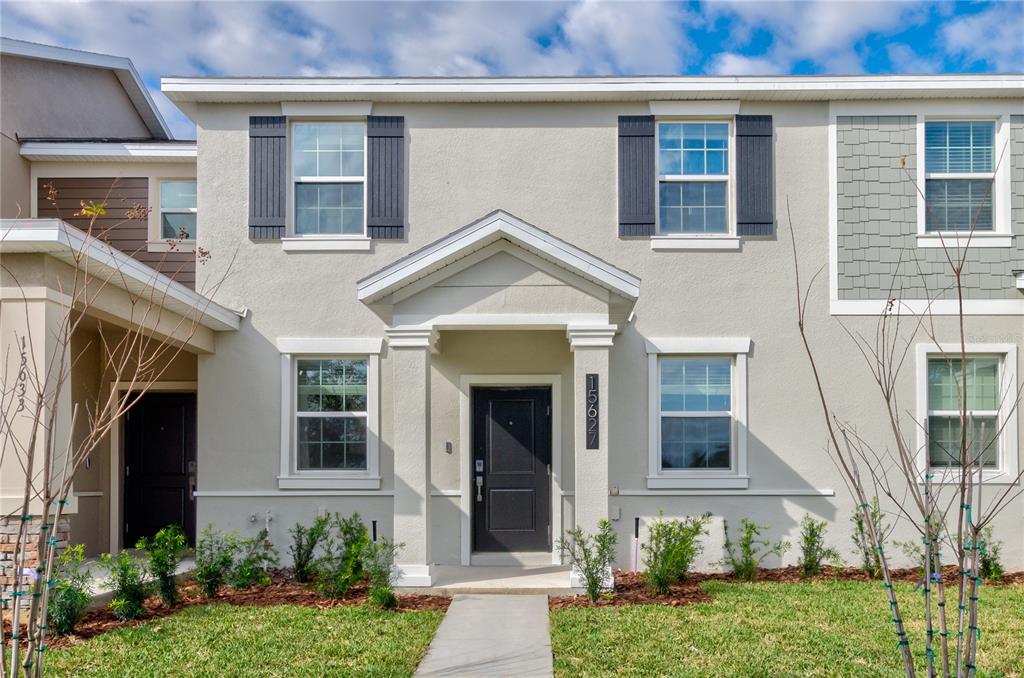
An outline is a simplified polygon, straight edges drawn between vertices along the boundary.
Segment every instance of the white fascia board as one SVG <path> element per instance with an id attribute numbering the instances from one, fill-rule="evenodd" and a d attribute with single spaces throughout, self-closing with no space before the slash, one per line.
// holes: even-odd
<path id="1" fill-rule="evenodd" d="M 699 337 L 691 338 L 670 337 L 666 338 L 649 338 L 645 341 L 647 354 L 748 354 L 752 348 L 752 339 L 745 337 Z"/>
<path id="2" fill-rule="evenodd" d="M 610 100 L 719 99 L 728 98 L 814 99 L 871 98 L 886 94 L 897 97 L 994 96 L 1005 97 L 1024 96 L 1024 83 L 1019 75 L 967 75 L 795 76 L 714 76 L 515 78 L 221 78 L 166 77 L 161 80 L 162 91 L 173 101 L 259 101 L 312 99 L 330 96 L 343 100 L 350 99 L 382 101 L 421 100 L 469 100 L 481 96 L 493 99 L 554 101 L 576 99 Z"/>
<path id="3" fill-rule="evenodd" d="M 889 311 L 889 300 L 843 300 L 831 299 L 830 304 L 830 314 L 834 316 L 879 316 L 885 313 L 900 314 L 906 316 L 922 316 L 930 314 L 936 316 L 959 315 L 959 303 L 954 299 L 932 300 L 897 300 L 897 307 Z M 1020 299 L 969 299 L 964 301 L 963 310 L 964 315 L 975 316 L 981 315 L 1002 316 L 1024 316 L 1024 298 Z"/>
<path id="4" fill-rule="evenodd" d="M 51 61 L 112 70 L 122 85 L 137 111 L 155 138 L 172 139 L 172 134 L 143 81 L 128 58 L 47 45 L 8 38 L 0 38 L 0 53 L 32 59 Z"/>
<path id="5" fill-rule="evenodd" d="M 199 311 L 199 323 L 215 331 L 238 330 L 242 314 L 224 307 L 128 255 L 107 245 L 58 219 L 1 219 L 0 224 L 0 253 L 49 253 L 67 259 L 80 252 L 99 267 L 118 271 L 109 280 L 110 284 L 123 288 L 130 281 L 145 288 L 158 290 L 164 301 L 163 305 L 177 311 Z"/>
<path id="6" fill-rule="evenodd" d="M 373 338 L 303 338 L 284 337 L 276 339 L 277 348 L 281 353 L 301 355 L 365 355 L 381 353 L 383 345 L 383 337 Z"/>
<path id="7" fill-rule="evenodd" d="M 505 212 L 499 211 L 463 228 L 357 282 L 357 298 L 365 303 L 372 303 L 393 291 L 477 249 L 501 238 L 505 238 L 586 278 L 628 299 L 635 300 L 639 297 L 640 279 Z"/>
<path id="8" fill-rule="evenodd" d="M 281 102 L 282 115 L 289 117 L 361 117 L 370 116 L 372 109 L 372 101 L 348 101 L 344 102 Z"/>
<path id="9" fill-rule="evenodd" d="M 20 148 L 20 155 L 28 160 L 37 161 L 57 161 L 80 160 L 90 161 L 195 162 L 197 157 L 197 144 L 165 143 L 52 142 L 23 142 Z"/>

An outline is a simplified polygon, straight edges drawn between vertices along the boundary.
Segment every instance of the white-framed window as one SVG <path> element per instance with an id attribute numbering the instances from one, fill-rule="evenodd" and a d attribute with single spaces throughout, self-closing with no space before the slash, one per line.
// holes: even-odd
<path id="1" fill-rule="evenodd" d="M 159 227 L 161 240 L 173 240 L 194 241 L 196 237 L 197 215 L 197 183 L 195 179 L 159 179 Z"/>
<path id="2" fill-rule="evenodd" d="M 362 122 L 309 121 L 291 123 L 292 217 L 292 234 L 297 237 L 365 237 L 366 231 L 365 223 L 366 125 Z"/>
<path id="3" fill-rule="evenodd" d="M 660 236 L 679 237 L 727 236 L 734 233 L 732 207 L 733 127 L 732 120 L 662 120 L 657 122 L 657 148 L 658 202 L 656 235 Z"/>
<path id="4" fill-rule="evenodd" d="M 994 231 L 995 135 L 995 120 L 926 120 L 925 125 L 925 194 L 927 206 L 925 232 Z"/>
<path id="5" fill-rule="evenodd" d="M 724 339 L 649 339 L 647 346 L 649 365 L 649 403 L 650 411 L 648 488 L 747 488 L 749 480 L 747 473 L 747 356 L 751 343 L 749 339 L 728 338 Z"/>
<path id="6" fill-rule="evenodd" d="M 975 106 L 969 109 L 949 103 L 943 107 L 927 106 L 923 112 L 917 114 L 917 183 L 925 197 L 917 196 L 917 243 L 919 247 L 1012 247 L 1014 241 L 1011 229 L 1011 187 L 1009 141 L 1010 114 Z"/>
<path id="7" fill-rule="evenodd" d="M 287 489 L 329 488 L 379 489 L 378 429 L 379 425 L 379 340 L 351 339 L 280 339 L 277 344 L 282 352 L 282 427 L 280 488 Z"/>
<path id="8" fill-rule="evenodd" d="M 987 480 L 1013 479 L 1017 472 L 1017 440 L 1016 409 L 1013 405 L 1017 395 L 1016 378 L 1016 346 L 1011 344 L 968 344 L 966 359 L 962 357 L 958 345 L 939 346 L 921 343 L 918 347 L 918 370 L 919 468 L 923 471 L 927 468 L 937 482 L 954 481 L 959 477 L 962 435 L 961 418 L 962 405 L 966 405 L 968 455 L 979 462 Z M 966 400 L 962 395 L 966 378 Z"/>

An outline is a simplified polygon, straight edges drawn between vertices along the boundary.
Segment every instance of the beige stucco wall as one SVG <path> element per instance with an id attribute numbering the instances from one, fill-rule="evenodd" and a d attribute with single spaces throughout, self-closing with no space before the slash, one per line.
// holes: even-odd
<path id="1" fill-rule="evenodd" d="M 4 92 L 0 100 L 0 131 L 11 138 L 46 137 L 81 138 L 97 137 L 147 139 L 151 135 L 112 70 L 4 55 L 0 59 L 0 79 Z"/>
<path id="2" fill-rule="evenodd" d="M 647 240 L 621 240 L 616 235 L 616 115 L 647 113 L 646 106 L 632 104 L 524 105 L 376 105 L 374 114 L 404 114 L 408 132 L 408 241 L 375 243 L 370 253 L 286 253 L 275 243 L 253 243 L 247 239 L 248 116 L 279 113 L 274 106 L 198 105 L 199 243 L 216 257 L 199 275 L 220 276 L 228 259 L 219 253 L 236 253 L 233 272 L 216 297 L 222 304 L 248 307 L 252 313 L 239 332 L 218 335 L 216 355 L 199 359 L 199 486 L 203 491 L 260 493 L 264 496 L 210 497 L 199 501 L 199 524 L 213 520 L 225 527 L 255 530 L 248 516 L 272 511 L 275 540 L 284 546 L 287 526 L 296 519 L 309 520 L 318 507 L 364 513 L 389 526 L 389 497 L 300 496 L 278 493 L 280 361 L 274 343 L 278 337 L 382 337 L 386 323 L 355 299 L 355 281 L 496 208 L 505 210 L 643 279 L 633 319 L 617 338 L 611 353 L 608 403 L 610 484 L 621 492 L 608 500 L 622 539 L 619 559 L 624 562 L 633 517 L 711 512 L 734 523 L 746 516 L 771 525 L 770 536 L 795 538 L 804 512 L 833 521 L 829 540 L 850 556 L 849 518 L 853 503 L 824 451 L 825 429 L 796 327 L 788 213 L 792 215 L 805 281 L 828 259 L 827 103 L 763 103 L 742 105 L 741 113 L 774 115 L 777 237 L 744 241 L 740 252 L 652 252 Z M 749 363 L 749 489 L 710 497 L 646 491 L 648 418 L 646 337 L 737 337 L 754 340 Z M 445 332 L 434 367 L 432 451 L 435 487 L 448 489 L 455 473 L 440 447 L 458 427 L 451 387 L 460 371 L 503 373 L 518 370 L 571 372 L 572 358 L 563 339 L 542 332 L 535 336 Z M 858 353 L 837 320 L 828 316 L 826 276 L 820 277 L 808 306 L 809 327 L 837 414 L 856 422 L 862 434 L 883 446 L 887 438 L 879 401 Z M 1020 317 L 974 317 L 967 324 L 974 341 L 1022 341 L 1024 330 Z M 457 498 L 435 498 L 434 558 L 447 563 L 457 557 L 457 543 L 450 537 Z M 393 429 L 391 369 L 386 355 L 382 363 L 381 418 L 383 491 L 393 487 L 388 451 Z M 1005 541 L 1005 559 L 1016 567 L 1024 566 L 1024 540 L 1014 528 L 1024 516 L 1019 500 L 997 520 L 996 535 Z M 901 403 L 914 403 L 914 375 L 911 363 L 900 380 Z M 874 334 L 873 318 L 844 318 L 850 330 Z M 942 340 L 956 338 L 953 319 L 941 317 L 935 325 Z M 835 496 L 802 496 L 814 491 L 834 491 Z"/>
<path id="3" fill-rule="evenodd" d="M 31 197 L 30 192 L 31 182 L 30 173 L 31 163 L 20 156 L 20 145 L 16 139 L 4 133 L 0 133 L 0 218 L 24 218 L 31 215 Z"/>

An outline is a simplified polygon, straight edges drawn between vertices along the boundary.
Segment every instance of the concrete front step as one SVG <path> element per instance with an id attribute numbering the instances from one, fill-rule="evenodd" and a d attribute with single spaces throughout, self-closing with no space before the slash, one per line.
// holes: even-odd
<path id="1" fill-rule="evenodd" d="M 460 594 L 555 595 L 570 595 L 582 591 L 570 586 L 570 568 L 559 565 L 538 566 L 435 566 L 432 570 L 434 581 L 431 587 L 398 589 L 405 592 L 452 596 Z"/>

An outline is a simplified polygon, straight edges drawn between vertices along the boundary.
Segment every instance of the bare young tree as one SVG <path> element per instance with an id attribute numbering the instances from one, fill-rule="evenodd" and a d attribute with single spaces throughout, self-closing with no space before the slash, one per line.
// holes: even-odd
<path id="1" fill-rule="evenodd" d="M 157 270 L 168 270 L 166 253 L 144 284 L 130 284 L 121 256 L 108 256 L 98 265 L 89 253 L 104 248 L 111 231 L 127 221 L 147 222 L 151 209 L 139 204 L 127 205 L 126 219 L 105 227 L 98 220 L 106 214 L 110 191 L 103 202 L 83 202 L 74 217 L 88 221 L 80 245 L 71 247 L 68 274 L 58 278 L 58 291 L 64 300 L 56 326 L 47 337 L 32 336 L 23 284 L 7 265 L 0 266 L 5 286 L 16 289 L 12 301 L 25 308 L 25 330 L 4 329 L 9 349 L 3 357 L 3 380 L 0 385 L 0 464 L 15 462 L 25 478 L 19 512 L 6 517 L 18 524 L 13 542 L 14 582 L 9 601 L 11 623 L 9 639 L 0 624 L 0 677 L 42 676 L 47 639 L 48 592 L 55 583 L 55 557 L 62 544 L 61 529 L 76 473 L 110 432 L 164 374 L 199 331 L 213 296 L 231 267 L 203 293 L 197 309 L 169 311 L 166 304 L 177 284 Z M 61 421 L 61 411 L 66 420 L 72 370 L 79 362 L 96 359 L 85 354 L 99 355 L 101 369 L 109 381 L 124 385 L 94 399 L 70 404 L 71 422 Z M 107 324 L 96 311 L 101 298 L 120 287 L 128 299 L 127 319 Z M 73 347 L 72 340 L 89 317 L 96 323 L 95 339 L 84 346 Z M 187 232 L 167 241 L 168 251 L 180 251 Z M 197 264 L 205 264 L 211 254 L 199 247 L 196 252 Z M 51 184 L 46 199 L 56 207 L 57 191 Z M 7 238 L 9 230 L 0 233 L 0 242 Z"/>
<path id="2" fill-rule="evenodd" d="M 976 420 L 971 404 L 976 385 L 968 373 L 967 320 L 964 307 L 969 245 L 990 195 L 986 194 L 971 218 L 969 231 L 948 243 L 941 230 L 937 231 L 951 283 L 944 289 L 931 291 L 920 265 L 907 275 L 918 275 L 926 290 L 925 309 L 920 312 L 901 299 L 897 281 L 905 261 L 898 262 L 884 310 L 876 319 L 874 333 L 868 336 L 837 321 L 860 354 L 881 401 L 885 441 L 872 440 L 860 432 L 872 429 L 838 415 L 821 375 L 829 368 L 818 361 L 807 323 L 807 304 L 820 268 L 805 287 L 801 284 L 796 235 L 789 217 L 795 275 L 797 323 L 827 430 L 827 447 L 857 505 L 878 558 L 905 675 L 916 676 L 915 656 L 904 623 L 904 608 L 893 582 L 891 563 L 885 551 L 885 536 L 878 534 L 871 516 L 873 496 L 887 497 L 899 522 L 909 524 L 920 538 L 924 576 L 920 584 L 924 599 L 924 658 L 928 676 L 974 677 L 981 626 L 979 613 L 980 557 L 985 547 L 982 533 L 1021 492 L 1021 475 L 1001 481 L 1000 489 L 992 488 L 984 472 L 985 460 L 995 450 L 1009 420 L 1019 406 L 1022 394 L 1004 375 L 1014 368 L 1004 365 L 998 396 L 998 411 L 1004 414 L 993 422 Z M 949 372 L 955 391 L 957 429 L 951 439 L 934 435 L 927 416 L 922 419 L 900 403 L 898 387 L 917 340 L 927 344 Z M 951 296 L 957 301 L 955 351 L 941 337 L 933 308 L 936 301 Z M 944 546 L 956 565 L 953 573 L 943 569 Z M 924 193 L 907 172 L 907 180 L 914 183 L 917 197 L 932 214 Z M 939 451 L 941 460 L 931 459 L 930 452 Z M 906 173 L 905 157 L 899 163 Z"/>

